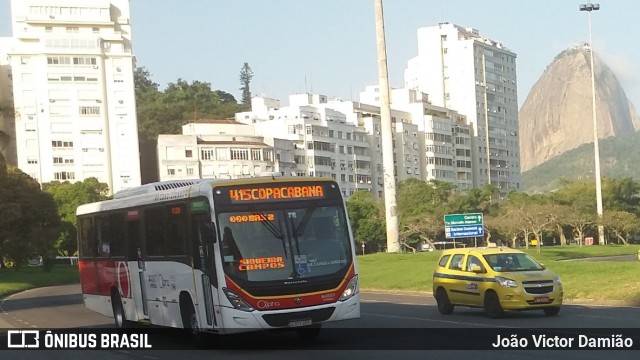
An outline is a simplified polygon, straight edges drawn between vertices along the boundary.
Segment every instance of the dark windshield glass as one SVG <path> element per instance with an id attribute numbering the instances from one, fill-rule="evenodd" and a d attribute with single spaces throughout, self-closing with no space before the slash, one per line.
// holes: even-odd
<path id="1" fill-rule="evenodd" d="M 544 269 L 537 261 L 527 254 L 523 253 L 498 253 L 500 254 L 483 255 L 486 261 L 493 270 L 502 272 L 517 271 L 529 271 L 542 270 Z"/>
<path id="2" fill-rule="evenodd" d="M 344 211 L 338 206 L 312 207 L 282 210 L 271 210 L 267 207 L 261 207 L 252 212 L 230 212 L 218 214 L 218 219 L 221 236 L 221 254 L 225 272 L 231 277 L 251 281 L 272 281 L 328 275 L 342 271 L 350 262 L 350 244 Z"/>

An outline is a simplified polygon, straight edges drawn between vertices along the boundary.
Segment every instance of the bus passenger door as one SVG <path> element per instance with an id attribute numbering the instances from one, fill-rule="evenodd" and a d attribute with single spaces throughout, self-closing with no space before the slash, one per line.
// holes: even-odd
<path id="1" fill-rule="evenodd" d="M 215 227 L 211 221 L 209 214 L 195 214 L 192 218 L 192 240 L 194 255 L 194 272 L 195 282 L 201 284 L 205 310 L 204 317 L 206 321 L 206 325 L 214 328 L 218 327 L 217 320 L 215 316 L 215 307 L 218 303 L 217 299 L 218 293 L 218 283 L 215 268 L 215 254 L 214 245 L 216 241 L 216 236 Z M 201 272 L 195 271 L 200 270 Z"/>
<path id="2" fill-rule="evenodd" d="M 134 301 L 138 320 L 149 319 L 145 283 L 145 267 L 144 254 L 141 239 L 141 227 L 138 210 L 132 210 L 127 212 L 127 221 L 126 225 L 127 229 L 128 247 L 128 259 L 131 271 L 131 295 Z"/>

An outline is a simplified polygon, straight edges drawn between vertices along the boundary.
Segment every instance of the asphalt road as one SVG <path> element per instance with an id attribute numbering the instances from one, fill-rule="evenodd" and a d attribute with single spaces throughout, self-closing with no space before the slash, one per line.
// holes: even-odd
<path id="1" fill-rule="evenodd" d="M 496 329 L 504 329 L 507 334 L 522 329 L 546 329 L 550 334 L 557 330 L 577 334 L 588 328 L 601 329 L 606 334 L 608 329 L 637 328 L 640 315 L 640 308 L 571 304 L 564 306 L 559 316 L 551 318 L 544 316 L 541 311 L 510 313 L 502 319 L 488 319 L 480 309 L 456 308 L 452 315 L 444 316 L 439 314 L 432 298 L 425 294 L 368 293 L 362 293 L 362 316 L 358 320 L 329 324 L 324 329 L 318 343 L 312 345 L 300 343 L 294 333 L 255 333 L 231 337 L 213 337 L 217 344 L 205 351 L 198 350 L 179 332 L 168 332 L 162 340 L 167 347 L 181 351 L 133 350 L 74 351 L 70 350 L 38 351 L 36 359 L 44 355 L 49 359 L 74 359 L 90 356 L 94 359 L 171 359 L 185 356 L 184 351 L 189 351 L 189 360 L 212 357 L 273 360 L 309 358 L 353 359 L 365 357 L 369 359 L 387 359 L 395 357 L 422 359 L 435 356 L 482 359 L 558 358 L 567 359 L 602 359 L 612 351 L 493 350 L 473 351 L 429 350 L 428 344 L 441 337 L 443 333 L 452 334 L 451 338 L 454 344 L 472 341 L 472 337 Z M 87 310 L 82 302 L 79 285 L 35 289 L 12 296 L 1 303 L 0 328 L 98 328 L 113 327 L 112 319 Z M 5 350 L 0 355 L 1 359 L 33 359 L 34 352 L 27 350 Z M 616 359 L 638 359 L 639 352 L 614 351 Z M 395 347 L 389 345 L 389 339 L 396 339 L 399 343 Z M 260 344 L 261 352 L 252 349 L 250 344 Z"/>

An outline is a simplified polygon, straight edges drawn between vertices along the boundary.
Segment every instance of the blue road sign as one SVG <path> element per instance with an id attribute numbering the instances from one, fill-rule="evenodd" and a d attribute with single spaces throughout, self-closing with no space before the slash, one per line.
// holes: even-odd
<path id="1" fill-rule="evenodd" d="M 480 237 L 484 236 L 484 226 L 480 224 L 478 225 L 459 226 L 447 227 L 445 228 L 445 232 L 446 238 L 457 238 Z"/>

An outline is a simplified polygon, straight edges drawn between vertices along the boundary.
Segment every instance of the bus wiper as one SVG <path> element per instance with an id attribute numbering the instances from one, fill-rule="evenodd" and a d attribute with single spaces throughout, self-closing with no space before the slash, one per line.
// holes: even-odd
<path id="1" fill-rule="evenodd" d="M 294 236 L 300 236 L 304 231 L 309 222 L 312 215 L 316 209 L 316 207 L 309 207 L 303 218 L 294 232 Z M 293 222 L 292 224 L 292 229 L 293 227 Z"/>
<path id="2" fill-rule="evenodd" d="M 281 229 L 275 226 L 272 222 L 268 220 L 268 216 L 265 214 L 259 211 L 254 207 L 250 207 L 250 211 L 255 215 L 260 216 L 260 222 L 275 238 L 280 239 L 283 247 L 284 254 L 285 258 L 287 253 L 286 248 L 285 237 L 282 233 Z"/>

